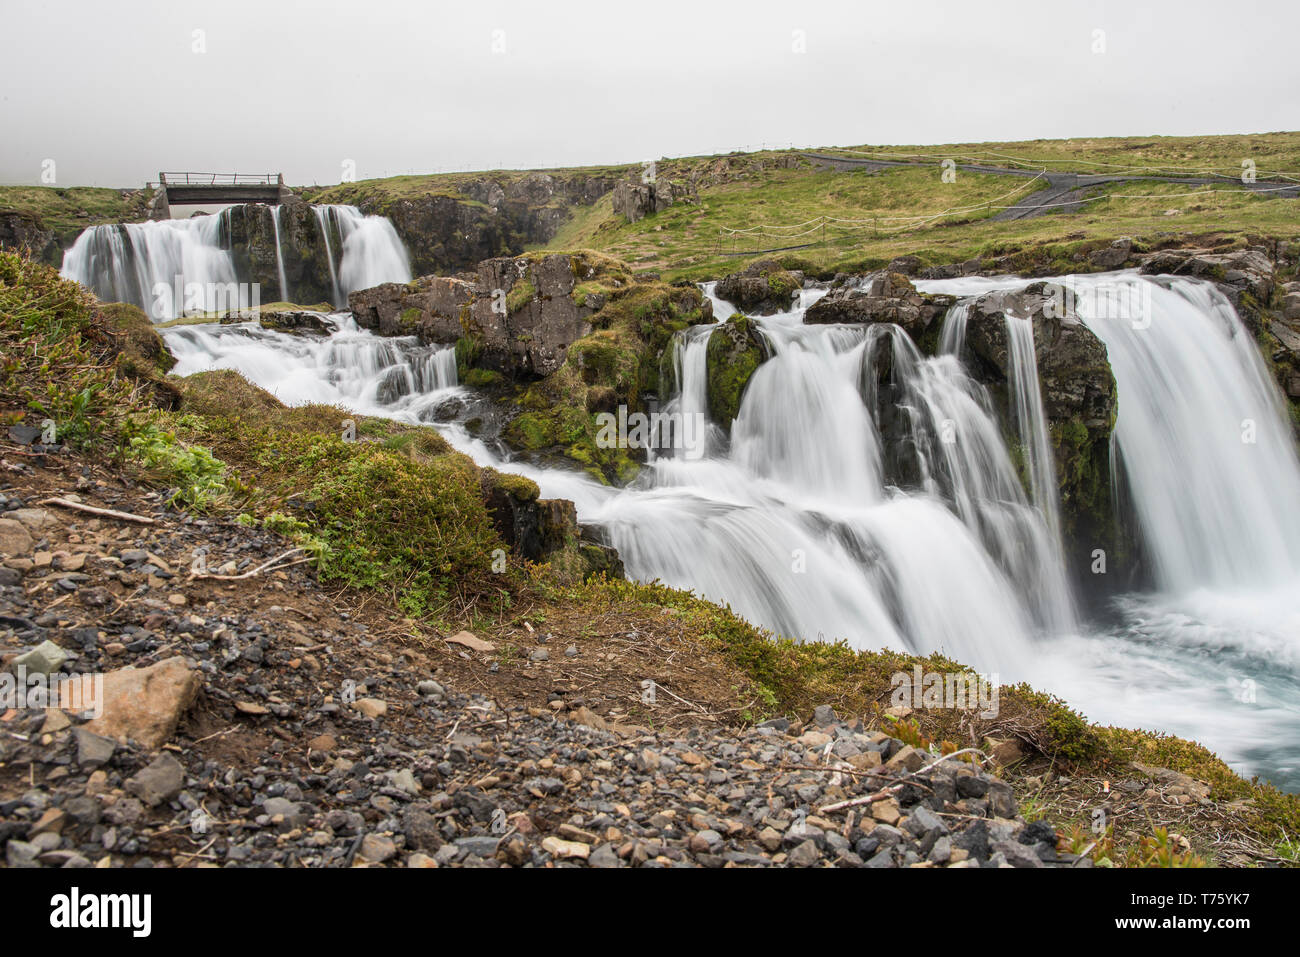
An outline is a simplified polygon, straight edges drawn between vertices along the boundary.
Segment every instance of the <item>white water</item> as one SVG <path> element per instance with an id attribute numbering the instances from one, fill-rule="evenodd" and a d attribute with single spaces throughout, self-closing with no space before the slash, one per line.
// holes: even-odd
<path id="1" fill-rule="evenodd" d="M 61 275 L 82 283 L 106 301 L 130 302 L 141 307 L 157 322 L 231 307 L 233 296 L 228 292 L 232 285 L 249 279 L 238 275 L 230 242 L 230 209 L 214 214 L 187 219 L 89 227 L 64 254 Z M 412 279 L 409 257 L 392 224 L 384 217 L 366 216 L 353 206 L 332 205 L 313 207 L 323 235 L 335 305 L 344 307 L 349 292 L 388 282 L 408 282 Z M 292 291 L 288 287 L 281 238 L 281 206 L 272 207 L 279 299 L 292 301 Z M 342 240 L 341 258 L 336 268 L 329 226 L 333 221 Z M 259 293 L 257 301 L 273 301 Z"/>
<path id="2" fill-rule="evenodd" d="M 233 261 L 225 242 L 229 234 L 229 212 L 181 220 L 152 221 L 138 224 L 100 225 L 84 230 L 64 256 L 61 275 L 84 284 L 105 301 L 129 302 L 142 307 L 156 322 L 175 318 L 187 310 L 205 312 L 216 308 L 216 289 L 238 281 Z M 202 283 L 201 302 L 187 296 L 184 287 L 187 282 Z M 162 295 L 154 294 L 161 287 Z"/>
<path id="3" fill-rule="evenodd" d="M 1165 289 L 1140 278 L 1071 278 L 1081 290 L 1092 282 L 1140 283 L 1150 298 L 1144 326 L 1080 309 L 1109 349 L 1121 397 L 1116 436 L 1147 551 L 1157 566 L 1158 592 L 1123 597 L 1114 620 L 1077 625 L 1050 512 L 1055 482 L 1040 472 L 1035 495 L 1026 496 L 1005 449 L 987 394 L 967 376 L 960 360 L 965 311 L 950 310 L 940 356 L 925 359 L 901 332 L 884 327 L 803 326 L 802 311 L 818 293 L 807 290 L 798 310 L 759 321 L 773 354 L 752 378 L 729 442 L 718 432 L 704 458 L 655 458 L 628 489 L 609 489 L 576 472 L 511 463 L 452 423 L 437 426 L 477 461 L 530 475 L 548 497 L 568 497 L 620 552 L 630 575 L 693 589 L 784 635 L 846 639 L 861 647 L 941 651 L 976 667 L 1053 691 L 1097 721 L 1173 732 L 1204 742 L 1242 770 L 1298 787 L 1294 730 L 1300 722 L 1300 558 L 1300 469 L 1277 396 L 1241 324 L 1211 286 L 1180 279 Z M 167 330 L 183 374 L 212 365 L 235 368 L 289 402 L 330 401 L 364 412 L 424 422 L 439 399 L 458 392 L 451 349 L 412 359 L 412 343 L 389 345 L 343 322 L 335 336 L 318 341 L 247 327 L 196 327 Z M 1016 413 L 1033 471 L 1046 463 L 1036 377 L 1026 346 L 1012 331 Z M 664 408 L 705 411 L 705 331 L 687 330 L 670 359 L 679 387 Z M 1024 284 L 1013 280 L 919 284 L 959 295 Z M 888 478 L 887 451 L 912 463 L 917 479 L 901 490 Z M 870 372 L 887 354 L 893 378 L 880 389 Z M 883 416 L 892 412 L 904 423 L 885 449 Z M 1241 441 L 1245 419 L 1253 420 L 1255 443 Z"/>
<path id="4" fill-rule="evenodd" d="M 262 328 L 257 322 L 225 325 L 207 324 L 174 327 L 163 332 L 168 346 L 178 362 L 172 373 L 181 376 L 216 369 L 234 369 L 290 406 L 312 403 L 338 405 L 363 414 L 398 418 L 412 422 L 426 421 L 428 412 L 458 389 L 454 347 L 420 346 L 414 337 L 384 338 L 358 328 L 347 313 L 321 317 L 334 324 L 336 331 L 328 337 L 288 334 Z"/>
<path id="5" fill-rule="evenodd" d="M 279 295 L 280 300 L 289 302 L 293 301 L 289 290 L 285 273 L 283 252 L 281 243 L 280 224 L 281 206 L 275 206 L 270 209 L 274 235 Z"/>
<path id="6" fill-rule="evenodd" d="M 331 302 L 336 306 L 342 306 L 346 304 L 339 285 L 338 276 L 334 258 L 331 235 L 333 228 L 334 217 L 333 212 L 334 206 L 312 206 L 323 237 L 330 274 L 332 295 Z"/>
<path id="7" fill-rule="evenodd" d="M 337 205 L 329 208 L 342 236 L 342 258 L 338 273 L 342 300 L 337 304 L 346 306 L 346 296 L 351 291 L 369 288 L 387 282 L 406 283 L 412 278 L 408 254 L 390 221 L 383 216 L 365 216 L 356 207 Z"/>

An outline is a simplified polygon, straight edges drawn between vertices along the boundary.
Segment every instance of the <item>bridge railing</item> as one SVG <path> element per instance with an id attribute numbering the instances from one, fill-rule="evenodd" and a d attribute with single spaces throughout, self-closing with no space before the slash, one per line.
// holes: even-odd
<path id="1" fill-rule="evenodd" d="M 242 186 L 261 185 L 270 186 L 283 185 L 283 174 L 210 173 L 202 172 L 160 172 L 159 184 L 163 186 L 189 185 L 198 186 Z"/>

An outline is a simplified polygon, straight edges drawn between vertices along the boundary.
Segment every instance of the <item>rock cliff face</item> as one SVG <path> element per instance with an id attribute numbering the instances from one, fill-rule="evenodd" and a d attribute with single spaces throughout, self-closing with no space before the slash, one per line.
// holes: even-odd
<path id="1" fill-rule="evenodd" d="M 768 348 L 753 319 L 736 313 L 711 334 L 706 351 L 707 373 L 707 395 L 711 420 L 724 429 L 728 429 L 738 413 L 747 384 L 759 366 L 768 357 Z"/>
<path id="2" fill-rule="evenodd" d="M 25 250 L 35 259 L 56 264 L 61 256 L 61 250 L 53 230 L 46 227 L 39 216 L 31 212 L 0 209 L 0 249 Z"/>
<path id="3" fill-rule="evenodd" d="M 230 211 L 230 243 L 238 276 L 248 276 L 248 281 L 259 283 L 263 290 L 277 290 L 276 299 L 308 304 L 332 301 L 333 288 L 325 240 L 320 223 L 311 206 L 301 202 L 290 202 L 279 206 L 280 245 L 287 287 L 280 290 L 274 217 L 275 207 L 259 204 L 232 207 Z M 339 243 L 336 235 L 331 241 L 336 262 L 340 255 Z"/>
<path id="4" fill-rule="evenodd" d="M 614 214 L 623 216 L 627 222 L 636 222 L 650 215 L 661 211 L 679 202 L 689 202 L 698 203 L 698 194 L 693 184 L 683 181 L 661 179 L 651 183 L 622 181 L 613 190 L 612 202 Z"/>
<path id="5" fill-rule="evenodd" d="M 360 183 L 348 188 L 302 191 L 312 202 L 346 202 L 358 206 L 363 213 L 387 216 L 411 254 L 412 271 L 417 275 L 448 273 L 469 268 L 483 260 L 521 254 L 527 245 L 549 241 L 577 207 L 590 205 L 613 189 L 617 178 L 613 174 L 535 172 L 519 177 L 482 177 L 460 184 L 458 193 L 433 193 L 411 198 L 392 198 L 379 188 Z"/>
<path id="6" fill-rule="evenodd" d="M 591 316 L 605 301 L 600 293 L 586 293 L 579 287 L 597 277 L 598 267 L 583 257 L 558 254 L 543 257 L 495 258 L 480 263 L 477 272 L 456 277 L 423 276 L 407 284 L 388 284 L 351 293 L 349 303 L 359 325 L 386 335 L 417 335 L 424 341 L 448 344 L 464 340 L 474 354 L 474 365 L 516 379 L 547 376 L 562 366 L 569 345 L 592 331 Z"/>
<path id="7" fill-rule="evenodd" d="M 927 338 L 936 334 L 946 311 L 956 300 L 951 296 L 920 294 L 904 274 L 886 271 L 869 276 L 860 284 L 844 284 L 833 290 L 807 310 L 805 318 L 806 323 L 866 323 L 887 322 L 899 325 L 923 348 Z"/>

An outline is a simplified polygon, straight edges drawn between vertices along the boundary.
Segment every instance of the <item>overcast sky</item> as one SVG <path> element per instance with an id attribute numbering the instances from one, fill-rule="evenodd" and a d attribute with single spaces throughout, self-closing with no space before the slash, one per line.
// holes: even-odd
<path id="1" fill-rule="evenodd" d="M 162 170 L 283 172 L 290 184 L 337 183 L 352 160 L 357 178 L 444 170 L 618 163 L 774 145 L 898 144 L 1115 135 L 1245 133 L 1300 127 L 1300 58 L 1295 52 L 1300 3 L 1122 2 L 975 2 L 971 0 L 741 3 L 530 0 L 288 2 L 284 0 L 3 0 L 4 41 L 0 58 L 0 182 L 40 184 L 43 164 L 52 159 L 58 185 L 139 186 Z"/>

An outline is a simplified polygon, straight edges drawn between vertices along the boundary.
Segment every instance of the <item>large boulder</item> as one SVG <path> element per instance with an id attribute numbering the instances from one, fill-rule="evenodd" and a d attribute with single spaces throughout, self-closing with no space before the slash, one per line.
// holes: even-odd
<path id="1" fill-rule="evenodd" d="M 795 304 L 804 279 L 802 272 L 786 270 L 774 260 L 761 260 L 738 272 L 727 275 L 716 284 L 715 292 L 718 297 L 732 304 L 743 312 L 755 315 L 765 315 L 789 310 Z"/>
<path id="2" fill-rule="evenodd" d="M 592 331 L 590 318 L 605 302 L 600 292 L 585 293 L 579 286 L 598 277 L 600 267 L 581 255 L 556 254 L 542 257 L 497 258 L 481 262 L 476 273 L 453 277 L 424 276 L 406 284 L 391 283 L 350 293 L 349 304 L 359 325 L 386 335 L 417 335 L 424 341 L 448 344 L 464 340 L 471 344 L 476 365 L 514 378 L 547 376 L 562 366 L 569 345 Z"/>
<path id="3" fill-rule="evenodd" d="M 739 411 L 744 392 L 755 371 L 767 357 L 767 345 L 754 320 L 742 314 L 735 314 L 711 334 L 706 351 L 707 375 L 707 394 L 710 416 L 715 423 L 725 429 L 729 428 Z"/>
<path id="4" fill-rule="evenodd" d="M 86 731 L 123 742 L 134 741 L 149 750 L 157 750 L 170 739 L 183 715 L 194 702 L 201 685 L 198 673 L 188 667 L 184 658 L 176 656 L 142 669 L 129 667 L 110 672 L 103 678 L 103 709 L 101 714 L 82 726 Z"/>
<path id="5" fill-rule="evenodd" d="M 807 310 L 804 319 L 805 323 L 891 323 L 901 326 L 917 344 L 923 343 L 927 334 L 938 330 L 943 316 L 955 300 L 951 296 L 921 294 L 906 276 L 896 272 L 882 272 L 867 276 L 861 283 L 839 285 Z"/>

